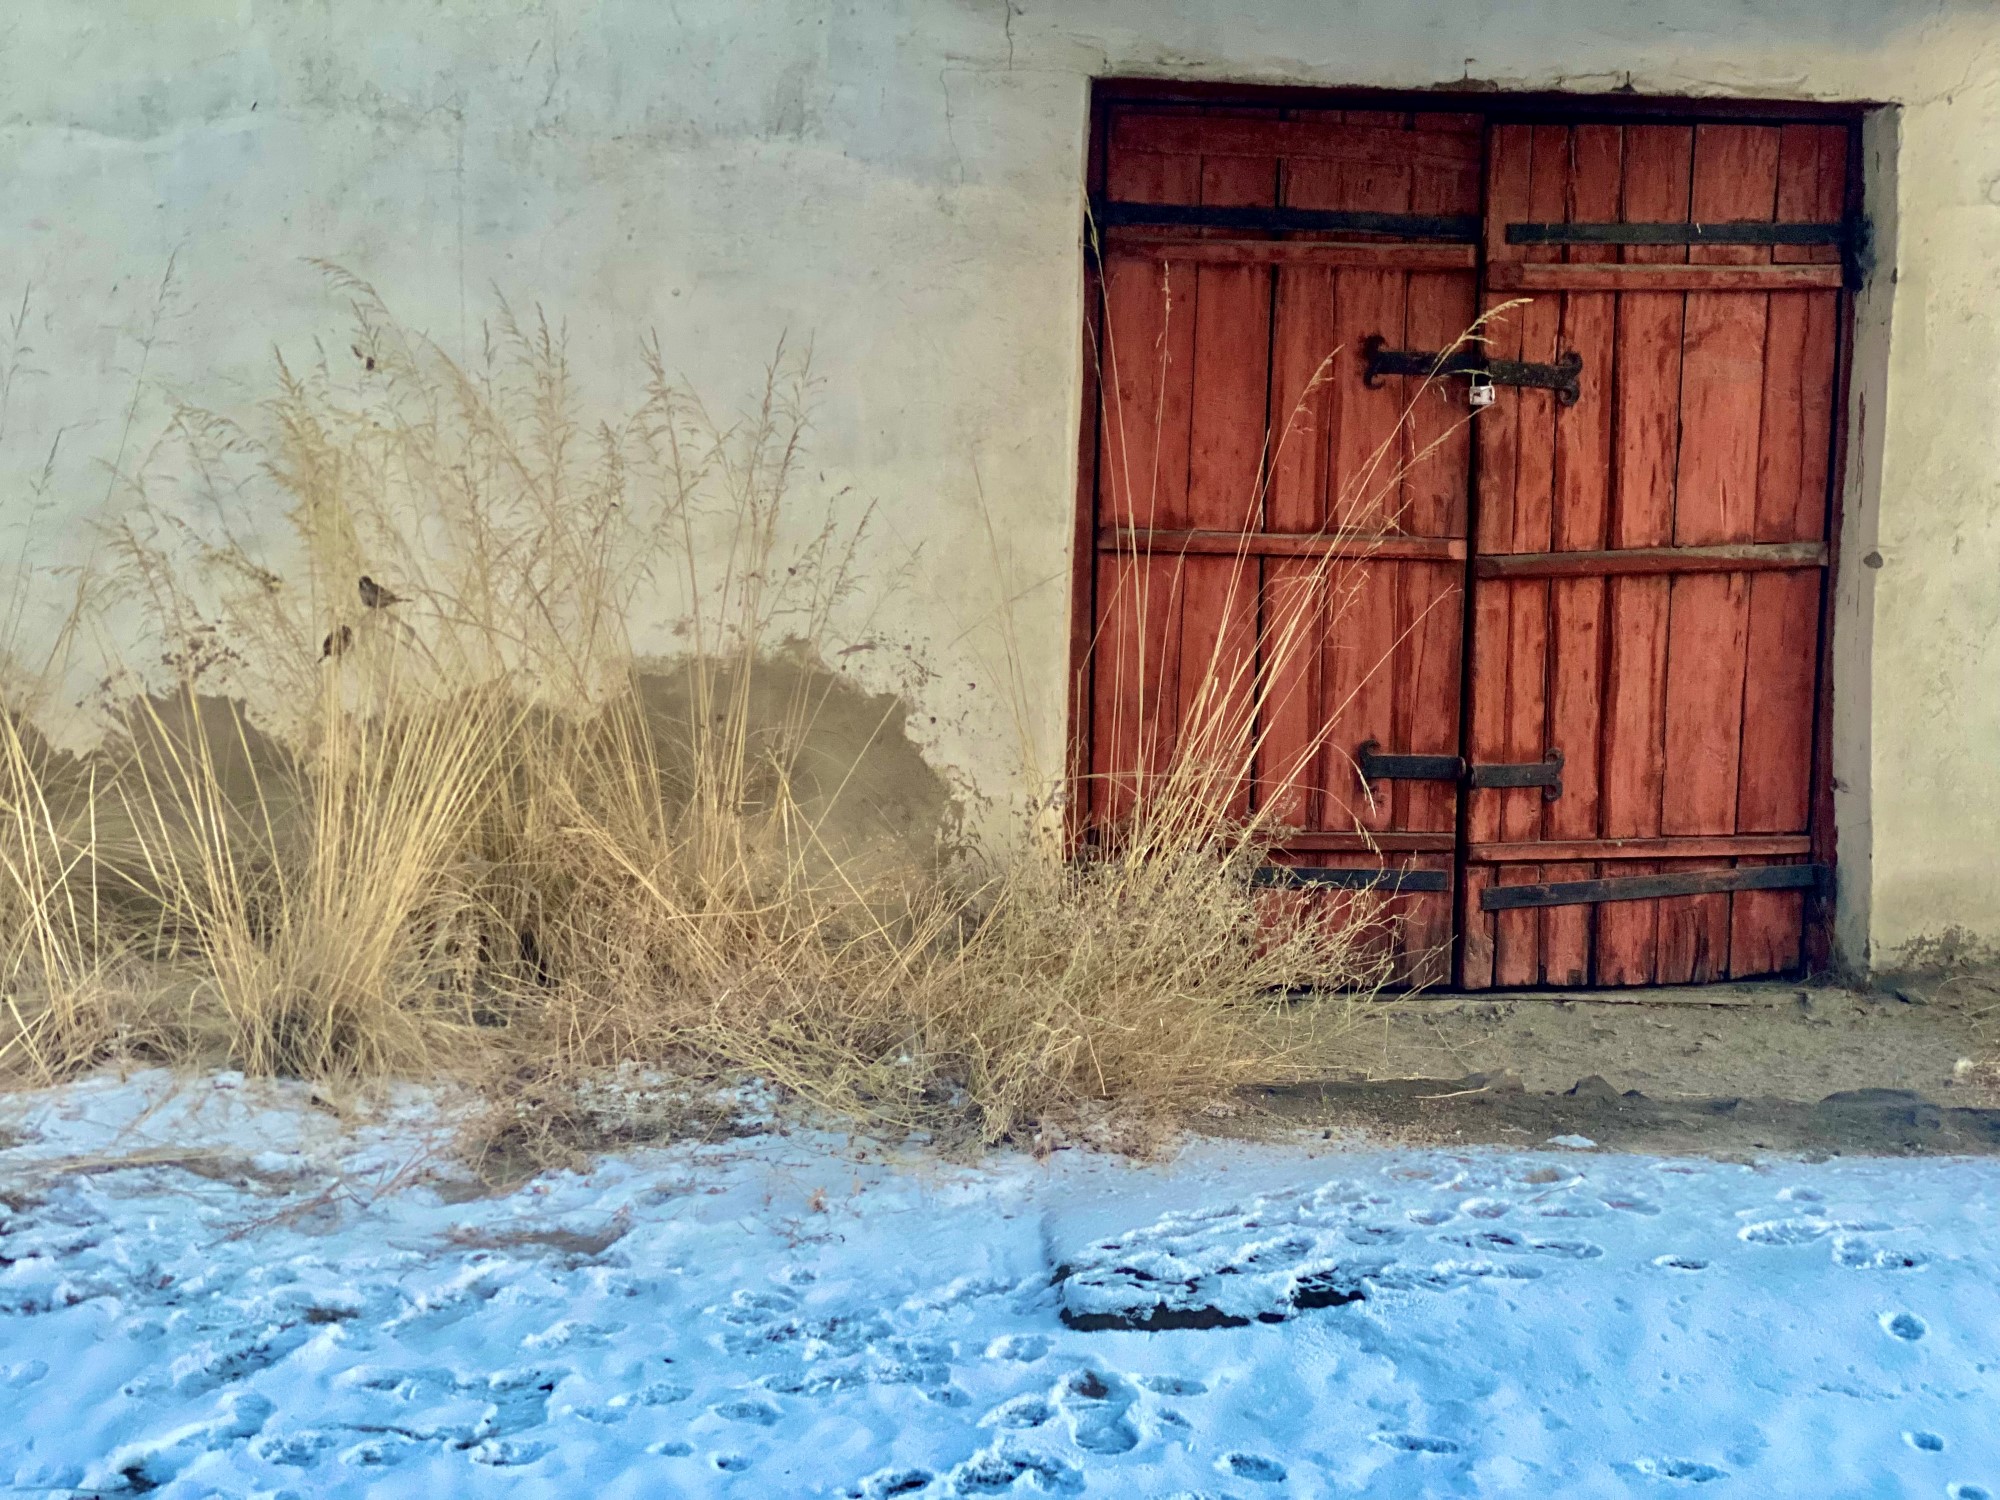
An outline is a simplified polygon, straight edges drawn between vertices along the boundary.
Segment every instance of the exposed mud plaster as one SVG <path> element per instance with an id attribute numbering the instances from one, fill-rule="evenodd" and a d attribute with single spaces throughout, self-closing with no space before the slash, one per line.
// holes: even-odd
<path id="1" fill-rule="evenodd" d="M 0 307 L 30 289 L 35 356 L 10 389 L 0 458 L 0 558 L 39 570 L 89 557 L 121 431 L 157 433 L 177 397 L 243 412 L 267 390 L 272 345 L 304 357 L 345 318 L 306 256 L 345 264 L 456 355 L 477 356 L 492 290 L 565 319 L 584 385 L 623 381 L 649 327 L 660 331 L 671 368 L 722 403 L 749 389 L 781 333 L 813 338 L 825 381 L 813 456 L 828 485 L 881 502 L 864 572 L 908 578 L 868 620 L 868 635 L 920 650 L 928 673 L 909 690 L 908 732 L 931 762 L 961 779 L 992 830 L 1016 829 L 1043 789 L 1022 767 L 1061 764 L 1081 314 L 1080 191 L 1091 79 L 1139 75 L 1253 83 L 1871 100 L 1901 107 L 1871 132 L 1871 205 L 1891 234 L 1862 305 L 1835 653 L 1843 949 L 1856 964 L 1954 928 L 2000 942 L 2000 647 L 2000 424 L 1994 418 L 2000 351 L 2000 13 L 1986 0 L 1438 0 L 1287 0 L 1251 7 L 1201 0 L 901 0 L 836 9 L 806 0 L 445 0 L 416 10 L 381 0 L 290 7 L 203 0 L 108 10 L 97 0 L 41 0 L 0 20 L 0 229 L 9 248 Z M 865 693 L 905 686 L 866 654 L 844 665 Z M 62 612 L 44 600 L 24 615 L 26 655 Z M 171 256 L 177 285 L 165 316 L 152 295 Z"/>

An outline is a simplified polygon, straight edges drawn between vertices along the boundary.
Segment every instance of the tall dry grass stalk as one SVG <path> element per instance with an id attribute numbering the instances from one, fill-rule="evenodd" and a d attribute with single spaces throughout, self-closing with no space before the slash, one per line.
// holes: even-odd
<path id="1" fill-rule="evenodd" d="M 855 814 L 845 787 L 902 729 L 892 703 L 829 759 L 827 721 L 869 704 L 820 659 L 835 613 L 851 598 L 862 515 L 801 518 L 800 465 L 813 389 L 805 362 L 780 355 L 759 401 L 738 420 L 718 422 L 672 382 L 651 350 L 639 401 L 619 422 L 585 427 L 557 333 L 503 314 L 484 361 L 468 369 L 399 327 L 364 285 L 344 279 L 357 319 L 348 352 L 285 368 L 258 431 L 188 410 L 174 424 L 184 491 L 137 505 L 113 531 L 115 565 L 92 607 L 144 620 L 162 660 L 117 664 L 143 691 L 116 704 L 103 746 L 79 757 L 49 749 L 17 713 L 0 732 L 0 1068 L 49 1080 L 113 1055 L 222 1059 L 259 1071 L 343 1078 L 470 1068 L 490 1077 L 562 1076 L 629 1060 L 759 1072 L 815 1104 L 877 1122 L 958 1128 L 993 1141 L 1109 1103 L 1163 1115 L 1295 1065 L 1340 1010 L 1287 1004 L 1283 991 L 1302 980 L 1366 990 L 1381 965 L 1355 923 L 1260 898 L 1252 879 L 1280 832 L 1241 804 L 1268 683 L 1219 658 L 1170 755 L 1093 858 L 1029 841 L 1001 852 L 965 849 L 942 827 L 884 829 Z M 641 598 L 679 610 L 682 652 L 670 666 L 640 663 L 627 629 Z M 1322 624 L 1304 604 L 1274 610 L 1250 656 L 1280 660 Z"/>

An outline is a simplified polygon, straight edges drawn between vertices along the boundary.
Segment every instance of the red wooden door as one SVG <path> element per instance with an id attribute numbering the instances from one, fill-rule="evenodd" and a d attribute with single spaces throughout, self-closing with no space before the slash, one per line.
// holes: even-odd
<path id="1" fill-rule="evenodd" d="M 1216 797 L 1283 829 L 1274 859 L 1300 880 L 1386 902 L 1398 978 L 1481 988 L 1678 983 L 1795 969 L 1826 856 L 1811 797 L 1850 138 L 1844 124 L 1485 124 L 1477 115 L 1131 105 L 1108 112 L 1098 190 L 1097 422 L 1087 490 L 1090 601 L 1076 696 L 1083 822 L 1107 834 L 1191 767 L 1208 767 Z M 1454 356 L 1494 377 L 1493 403 L 1475 413 L 1464 381 L 1434 364 L 1485 310 L 1484 342 Z"/>
<path id="2" fill-rule="evenodd" d="M 1278 862 L 1317 886 L 1372 886 L 1392 918 L 1400 975 L 1441 980 L 1449 975 L 1458 794 L 1453 781 L 1361 780 L 1355 752 L 1370 740 L 1386 752 L 1457 755 L 1470 442 L 1459 393 L 1398 378 L 1368 380 L 1360 348 L 1371 335 L 1433 347 L 1456 338 L 1474 317 L 1481 121 L 1468 115 L 1123 107 L 1109 119 L 1101 209 L 1103 304 L 1096 356 L 1102 391 L 1094 491 L 1095 609 L 1088 661 L 1090 821 L 1113 829 L 1141 797 L 1193 761 L 1226 767 L 1236 805 L 1283 825 Z"/>
<path id="3" fill-rule="evenodd" d="M 1494 355 L 1547 362 L 1568 351 L 1582 357 L 1579 400 L 1565 407 L 1548 391 L 1508 391 L 1480 419 L 1468 757 L 1474 768 L 1467 808 L 1460 981 L 1465 986 L 1673 984 L 1778 972 L 1798 966 L 1813 869 L 1810 795 L 1841 277 L 1840 251 L 1805 226 L 1839 226 L 1846 196 L 1848 135 L 1843 125 L 1548 125 L 1495 127 L 1488 148 L 1486 306 L 1527 299 L 1495 320 Z M 1561 788 L 1479 788 L 1478 765 L 1539 760 L 1561 753 Z M 1709 226 L 1721 243 L 1615 243 L 1610 225 Z M 1789 225 L 1759 245 L 1754 225 Z"/>

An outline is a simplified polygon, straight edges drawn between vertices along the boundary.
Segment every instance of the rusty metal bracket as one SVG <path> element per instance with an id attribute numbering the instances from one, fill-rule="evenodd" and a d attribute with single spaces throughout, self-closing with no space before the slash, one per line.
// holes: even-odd
<path id="1" fill-rule="evenodd" d="M 1455 781 L 1464 776 L 1464 762 L 1456 755 L 1381 753 L 1376 740 L 1371 739 L 1362 743 L 1355 752 L 1355 760 L 1364 783 L 1379 780 L 1432 780 Z"/>
<path id="2" fill-rule="evenodd" d="M 1350 890 L 1371 890 L 1391 893 L 1412 892 L 1442 892 L 1450 889 L 1450 877 L 1447 871 L 1266 865 L 1258 868 L 1253 875 L 1253 884 L 1265 887 L 1294 888 L 1323 887 Z"/>
<path id="3" fill-rule="evenodd" d="M 1475 789 L 1491 789 L 1541 787 L 1545 801 L 1553 801 L 1561 797 L 1563 789 L 1562 773 L 1564 758 L 1561 749 L 1550 749 L 1542 761 L 1525 763 L 1501 763 L 1470 766 L 1468 784 Z"/>
<path id="4" fill-rule="evenodd" d="M 1483 379 L 1497 385 L 1523 386 L 1552 390 L 1562 406 L 1573 406 L 1579 399 L 1583 358 L 1575 350 L 1569 351 L 1552 364 L 1489 358 L 1474 348 L 1438 352 L 1389 349 L 1384 335 L 1371 335 L 1361 347 L 1365 362 L 1364 384 L 1374 388 L 1385 375 L 1413 376 L 1426 379 L 1459 377 Z"/>
<path id="5" fill-rule="evenodd" d="M 1722 871 L 1706 871 L 1539 884 L 1491 886 L 1481 891 L 1479 904 L 1482 911 L 1589 904 L 1744 891 L 1803 889 L 1825 894 L 1831 887 L 1831 867 L 1822 864 L 1741 867 Z"/>

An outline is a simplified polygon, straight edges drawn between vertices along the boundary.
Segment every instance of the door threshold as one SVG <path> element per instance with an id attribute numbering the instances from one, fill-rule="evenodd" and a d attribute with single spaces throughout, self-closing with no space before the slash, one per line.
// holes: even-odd
<path id="1" fill-rule="evenodd" d="M 1697 985 L 1646 987 L 1510 990 L 1421 990 L 1382 996 L 1386 1000 L 1417 1002 L 1516 1003 L 1524 1002 L 1644 1006 L 1766 1007 L 1794 1004 L 1817 988 L 1834 988 L 1805 981 L 1728 981 Z"/>

